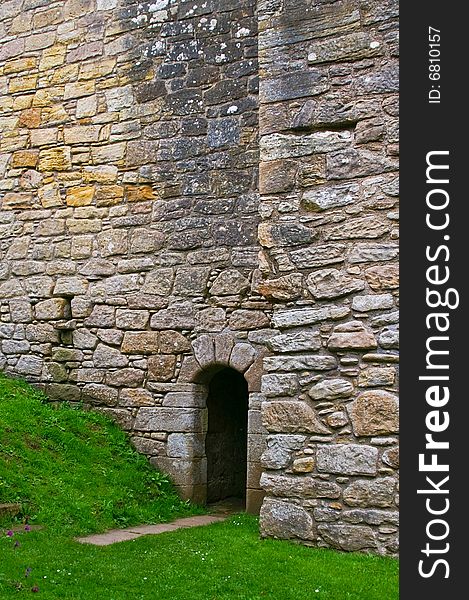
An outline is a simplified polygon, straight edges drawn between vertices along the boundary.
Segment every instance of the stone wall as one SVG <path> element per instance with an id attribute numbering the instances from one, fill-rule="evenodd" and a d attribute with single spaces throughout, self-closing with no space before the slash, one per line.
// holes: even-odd
<path id="1" fill-rule="evenodd" d="M 205 469 L 203 437 L 206 426 L 205 385 L 196 379 L 207 365 L 230 366 L 246 374 L 251 394 L 250 433 L 255 441 L 260 433 L 260 358 L 265 351 L 263 329 L 269 326 L 269 303 L 250 287 L 258 253 L 257 231 L 258 211 L 257 22 L 253 0 L 227 0 L 215 13 L 210 3 L 115 0 L 11 0 L 0 7 L 4 41 L 1 47 L 1 260 L 1 368 L 43 385 L 50 398 L 84 402 L 115 417 L 131 434 L 135 447 L 151 457 L 152 462 L 171 474 L 184 495 L 203 502 Z M 258 507 L 261 443 L 250 443 L 249 498 L 251 509 Z"/>
<path id="2" fill-rule="evenodd" d="M 397 201 L 398 129 L 397 2 L 356 1 L 259 0 L 260 110 L 260 215 L 259 238 L 263 248 L 259 262 L 263 278 L 257 288 L 275 303 L 271 325 L 280 333 L 270 341 L 274 356 L 264 359 L 263 394 L 263 422 L 270 434 L 263 462 L 262 487 L 268 492 L 260 515 L 263 534 L 299 538 L 312 544 L 327 545 L 346 550 L 372 549 L 382 553 L 397 553 L 398 400 L 396 395 L 398 331 Z"/>
<path id="3" fill-rule="evenodd" d="M 43 386 L 50 398 L 80 402 L 115 417 L 151 462 L 171 475 L 183 495 L 204 502 L 207 489 L 206 445 L 208 384 L 215 373 L 226 366 L 243 373 L 249 387 L 247 508 L 256 512 L 266 492 L 260 519 L 262 534 L 299 539 L 304 543 L 395 554 L 397 525 L 397 303 L 397 2 L 368 0 L 225 0 L 221 2 L 104 0 L 10 0 L 0 4 L 0 368 Z"/>

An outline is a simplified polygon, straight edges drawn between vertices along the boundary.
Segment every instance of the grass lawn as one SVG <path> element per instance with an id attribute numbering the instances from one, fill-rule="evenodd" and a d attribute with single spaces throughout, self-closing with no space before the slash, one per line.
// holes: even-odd
<path id="1" fill-rule="evenodd" d="M 38 587 L 38 598 L 90 600 L 310 600 L 315 598 L 333 600 L 398 600 L 398 562 L 392 559 L 308 548 L 285 541 L 259 540 L 257 518 L 240 514 L 223 523 L 140 538 L 106 547 L 83 546 L 73 540 L 75 535 L 139 523 L 160 522 L 203 510 L 178 500 L 168 479 L 154 470 L 129 445 L 125 434 L 103 417 L 66 408 L 55 409 L 41 402 L 41 396 L 29 386 L 0 377 L 0 502 L 21 502 L 33 522 L 44 524 L 44 530 L 6 534 L 9 522 L 0 523 L 0 600 L 29 597 L 34 586 Z"/>
<path id="2" fill-rule="evenodd" d="M 39 597 L 50 599 L 111 600 L 308 600 L 315 599 L 340 600 L 398 600 L 398 564 L 395 560 L 356 554 L 343 554 L 328 550 L 316 550 L 284 541 L 259 540 L 257 518 L 240 514 L 223 523 L 151 536 L 106 547 L 83 546 L 54 531 L 31 532 L 17 536 L 22 546 L 13 550 L 14 539 L 3 537 L 0 542 L 1 569 L 0 582 L 0 597 L 4 600 L 29 596 L 32 585 L 39 584 Z M 5 572 L 28 586 L 24 591 L 17 592 L 10 584 L 1 582 Z M 26 581 L 23 574 L 27 567 L 32 568 L 31 575 Z"/>

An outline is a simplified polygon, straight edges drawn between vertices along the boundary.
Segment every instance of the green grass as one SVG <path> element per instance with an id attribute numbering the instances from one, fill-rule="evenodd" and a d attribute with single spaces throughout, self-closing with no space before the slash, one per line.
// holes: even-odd
<path id="1" fill-rule="evenodd" d="M 0 376 L 0 502 L 21 502 L 24 515 L 29 514 L 32 522 L 74 534 L 101 531 L 114 527 L 122 527 L 143 523 L 155 523 L 167 521 L 179 516 L 193 514 L 202 510 L 180 500 L 168 478 L 151 467 L 146 459 L 132 448 L 125 433 L 103 415 L 74 409 L 65 404 L 57 408 L 43 402 L 42 394 L 27 384 Z"/>
<path id="2" fill-rule="evenodd" d="M 125 434 L 102 416 L 65 407 L 57 409 L 43 403 L 41 394 L 26 385 L 0 376 L 0 501 L 20 501 L 44 530 L 16 533 L 10 538 L 0 526 L 0 600 L 31 597 L 31 586 L 39 585 L 38 598 L 64 600 L 329 600 L 398 600 L 398 561 L 387 558 L 309 548 L 284 541 L 259 539 L 257 518 L 239 514 L 223 523 L 151 536 L 103 547 L 78 544 L 72 537 L 77 534 L 140 522 L 158 522 L 201 510 L 177 499 L 169 480 L 148 466 L 147 461 L 132 450 Z M 32 569 L 29 578 L 24 577 L 26 569 Z"/>
<path id="3" fill-rule="evenodd" d="M 257 518 L 240 514 L 223 523 L 140 538 L 106 547 L 83 546 L 68 539 L 42 531 L 20 535 L 22 547 L 12 550 L 13 539 L 0 539 L 0 598 L 4 599 L 29 597 L 31 585 L 38 583 L 40 590 L 38 597 L 47 599 L 112 600 L 379 600 L 398 600 L 398 564 L 396 560 L 351 553 L 347 554 L 304 547 L 285 541 L 259 540 Z M 22 591 L 15 591 L 11 583 L 3 582 L 1 572 L 16 574 L 17 580 L 29 585 Z M 25 580 L 23 574 L 27 566 L 32 568 L 31 577 Z"/>

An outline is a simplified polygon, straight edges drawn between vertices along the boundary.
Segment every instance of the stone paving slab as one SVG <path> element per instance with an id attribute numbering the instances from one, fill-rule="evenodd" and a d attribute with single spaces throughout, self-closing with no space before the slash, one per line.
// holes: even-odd
<path id="1" fill-rule="evenodd" d="M 206 525 L 225 520 L 227 516 L 213 515 L 202 515 L 178 519 L 171 523 L 135 526 L 124 529 L 113 530 L 100 534 L 96 534 L 75 539 L 80 543 L 101 546 L 105 546 L 119 542 L 126 541 L 138 538 L 144 535 L 155 535 L 183 528 L 187 528 Z"/>

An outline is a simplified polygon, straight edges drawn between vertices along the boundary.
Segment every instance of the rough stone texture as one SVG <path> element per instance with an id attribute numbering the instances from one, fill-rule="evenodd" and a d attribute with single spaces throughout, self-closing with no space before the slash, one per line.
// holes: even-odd
<path id="1" fill-rule="evenodd" d="M 371 446 L 352 444 L 339 444 L 337 445 L 319 445 L 317 449 L 317 467 L 319 472 L 328 473 L 333 473 L 341 475 L 376 475 L 377 469 L 378 450 Z"/>
<path id="2" fill-rule="evenodd" d="M 0 368 L 43 385 L 50 398 L 82 402 L 113 417 L 130 431 L 136 447 L 172 477 L 182 495 L 203 502 L 207 485 L 204 449 L 207 386 L 213 373 L 227 365 L 245 374 L 249 387 L 248 506 L 256 511 L 266 493 L 261 523 L 262 534 L 293 538 L 317 545 L 394 554 L 397 532 L 378 529 L 396 516 L 396 504 L 386 504 L 386 520 L 371 512 L 382 485 L 393 491 L 398 469 L 396 367 L 398 342 L 397 19 L 397 2 L 235 0 L 201 3 L 188 1 L 70 0 L 64 4 L 12 0 L 1 7 L 0 83 Z M 335 501 L 334 519 L 321 521 L 326 509 L 308 502 L 318 497 Z M 344 499 L 360 498 L 360 508 L 349 510 Z M 388 447 L 374 446 L 374 436 L 386 436 Z"/>
<path id="3" fill-rule="evenodd" d="M 263 505 L 260 514 L 260 523 L 262 535 L 282 539 L 288 539 L 295 538 L 312 540 L 316 538 L 314 530 L 314 523 L 310 514 L 304 509 L 293 504 L 268 498 Z"/>
<path id="4" fill-rule="evenodd" d="M 301 401 L 275 401 L 263 403 L 262 410 L 262 418 L 264 427 L 269 431 L 274 432 L 279 432 L 294 433 L 298 432 L 311 433 L 329 433 L 329 431 L 322 423 L 313 408 L 305 402 Z"/>
<path id="5" fill-rule="evenodd" d="M 399 424 L 398 409 L 398 398 L 393 394 L 379 390 L 363 392 L 357 398 L 348 408 L 354 432 L 356 436 L 368 436 L 397 433 Z"/>
<path id="6" fill-rule="evenodd" d="M 344 491 L 344 501 L 348 506 L 374 507 L 378 507 L 382 508 L 395 506 L 395 500 L 396 482 L 394 478 L 383 478 L 372 481 L 365 481 L 357 480 L 347 487 Z"/>

